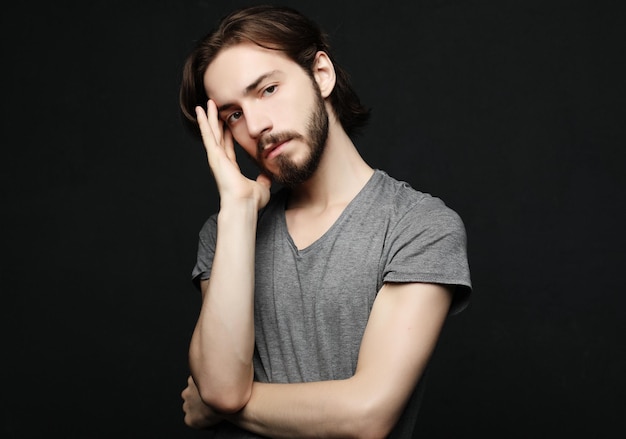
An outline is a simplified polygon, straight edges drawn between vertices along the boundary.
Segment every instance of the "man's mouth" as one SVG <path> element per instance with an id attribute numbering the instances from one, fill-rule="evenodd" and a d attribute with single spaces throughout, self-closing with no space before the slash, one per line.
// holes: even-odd
<path id="1" fill-rule="evenodd" d="M 266 159 L 271 159 L 275 157 L 280 154 L 282 150 L 284 145 L 290 141 L 292 139 L 287 139 L 275 143 L 269 144 L 263 151 L 263 157 Z"/>

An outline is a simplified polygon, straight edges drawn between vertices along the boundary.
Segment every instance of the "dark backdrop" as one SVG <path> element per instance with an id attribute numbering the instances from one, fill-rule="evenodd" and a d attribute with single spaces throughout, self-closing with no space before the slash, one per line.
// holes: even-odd
<path id="1" fill-rule="evenodd" d="M 287 1 L 320 22 L 331 34 L 339 61 L 347 67 L 364 102 L 373 108 L 372 125 L 355 141 L 370 164 L 443 199 L 465 219 L 475 294 L 469 309 L 448 322 L 434 356 L 418 432 L 421 438 L 619 437 L 624 431 L 626 368 L 624 296 L 620 273 L 624 268 L 624 139 L 624 31 L 618 2 L 522 0 L 518 1 Z M 180 394 L 187 378 L 186 351 L 200 301 L 190 282 L 199 227 L 219 203 L 201 145 L 185 132 L 178 115 L 177 96 L 182 61 L 196 39 L 205 34 L 224 13 L 245 2 L 96 0 L 71 2 L 15 1 L 2 7 L 1 256 L 0 276 L 3 350 L 2 437 L 133 438 L 203 437 L 183 425 Z"/>

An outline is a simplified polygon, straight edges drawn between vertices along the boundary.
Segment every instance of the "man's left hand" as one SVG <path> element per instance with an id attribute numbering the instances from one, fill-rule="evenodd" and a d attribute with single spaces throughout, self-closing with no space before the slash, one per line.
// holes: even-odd
<path id="1" fill-rule="evenodd" d="M 202 401 L 197 387 L 192 377 L 189 375 L 187 386 L 182 392 L 181 396 L 184 401 L 183 404 L 183 410 L 185 413 L 184 421 L 187 426 L 197 429 L 206 429 L 218 423 L 223 420 L 219 415 Z"/>

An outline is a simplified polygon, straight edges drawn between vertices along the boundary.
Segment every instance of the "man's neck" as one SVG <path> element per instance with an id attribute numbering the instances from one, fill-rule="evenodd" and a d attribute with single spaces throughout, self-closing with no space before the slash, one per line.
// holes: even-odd
<path id="1" fill-rule="evenodd" d="M 338 121 L 333 120 L 330 125 L 327 143 L 318 168 L 310 179 L 300 185 L 292 188 L 288 204 L 288 209 L 311 209 L 319 211 L 329 208 L 347 204 L 354 198 L 367 182 L 372 175 L 374 171 L 361 157 L 352 141 L 342 128 Z"/>

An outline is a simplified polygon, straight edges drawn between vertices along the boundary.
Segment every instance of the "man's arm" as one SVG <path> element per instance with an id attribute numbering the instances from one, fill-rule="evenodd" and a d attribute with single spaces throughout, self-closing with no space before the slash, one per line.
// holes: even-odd
<path id="1" fill-rule="evenodd" d="M 255 233 L 257 212 L 254 206 L 243 206 L 237 209 L 221 210 L 218 216 L 218 230 L 215 254 L 210 279 L 201 283 L 203 301 L 198 319 L 190 342 L 189 357 L 191 372 L 198 387 L 202 401 L 219 411 L 231 412 L 239 410 L 247 401 L 250 395 L 253 376 L 252 360 L 254 345 L 253 305 Z"/>
<path id="2" fill-rule="evenodd" d="M 201 282 L 203 301 L 198 320 L 191 339 L 189 354 L 191 373 L 203 401 L 215 410 L 227 413 L 237 411 L 246 404 L 250 395 L 253 377 L 254 323 L 254 268 L 256 229 L 258 210 L 268 202 L 271 181 L 263 174 L 254 181 L 242 175 L 236 161 L 232 136 L 218 118 L 215 102 L 208 101 L 208 115 L 198 106 L 197 111 L 198 120 L 210 167 L 217 184 L 220 196 L 220 208 L 217 221 L 217 239 L 210 280 Z"/>
<path id="3" fill-rule="evenodd" d="M 228 420 L 248 430 L 267 436 L 279 438 L 314 437 L 384 437 L 390 433 L 423 372 L 434 349 L 450 306 L 452 295 L 447 287 L 431 284 L 410 283 L 406 284 L 385 284 L 376 298 L 361 344 L 356 371 L 353 377 L 343 380 L 293 384 L 268 384 L 254 382 L 248 404 L 238 413 L 226 416 Z"/>

